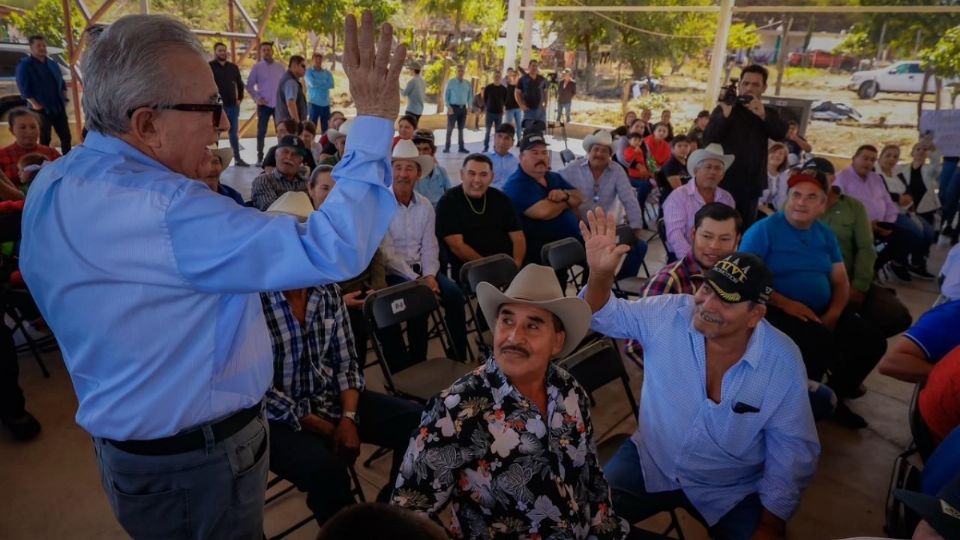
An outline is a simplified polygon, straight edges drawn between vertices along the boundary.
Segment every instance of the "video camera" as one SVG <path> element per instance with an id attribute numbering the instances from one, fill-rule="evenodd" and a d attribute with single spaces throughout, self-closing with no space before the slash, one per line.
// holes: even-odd
<path id="1" fill-rule="evenodd" d="M 745 105 L 753 100 L 753 95 L 738 95 L 738 78 L 732 77 L 729 84 L 722 89 L 719 99 L 721 102 L 729 106 L 732 106 L 738 103 Z"/>

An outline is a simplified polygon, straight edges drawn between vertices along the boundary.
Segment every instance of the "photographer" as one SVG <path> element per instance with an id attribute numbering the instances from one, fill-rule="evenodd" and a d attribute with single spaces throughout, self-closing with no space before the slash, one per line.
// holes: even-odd
<path id="1" fill-rule="evenodd" d="M 756 218 L 758 198 L 767 184 L 767 150 L 768 140 L 783 140 L 787 132 L 787 126 L 774 109 L 765 107 L 760 99 L 767 86 L 768 71 L 763 67 L 755 64 L 743 68 L 739 83 L 735 89 L 731 85 L 723 91 L 718 105 L 712 113 L 704 135 L 704 144 L 721 143 L 725 153 L 733 154 L 736 158 L 730 169 L 726 171 L 722 187 L 733 195 L 737 209 L 743 218 L 744 226 L 748 227 Z"/>

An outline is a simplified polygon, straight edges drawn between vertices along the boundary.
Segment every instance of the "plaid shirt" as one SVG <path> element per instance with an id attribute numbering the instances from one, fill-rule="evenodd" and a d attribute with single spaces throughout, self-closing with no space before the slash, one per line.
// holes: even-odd
<path id="1" fill-rule="evenodd" d="M 693 295 L 704 281 L 703 271 L 691 252 L 681 259 L 673 263 L 668 264 L 661 268 L 650 280 L 643 293 L 644 297 L 656 296 L 668 294 L 688 294 Z"/>
<path id="2" fill-rule="evenodd" d="M 272 203 L 276 201 L 283 194 L 290 191 L 296 191 L 307 192 L 307 180 L 300 170 L 292 179 L 285 176 L 275 169 L 269 173 L 263 173 L 255 178 L 252 185 L 252 194 L 251 198 L 255 207 L 262 211 L 266 211 Z"/>
<path id="3" fill-rule="evenodd" d="M 267 326 L 270 333 L 274 358 L 273 386 L 266 393 L 267 415 L 270 420 L 285 422 L 296 430 L 300 430 L 300 418 L 308 414 L 315 414 L 332 421 L 340 420 L 341 412 L 340 394 L 347 389 L 364 390 L 364 379 L 357 360 L 356 349 L 347 311 L 337 285 L 310 288 L 307 298 L 305 322 L 303 328 L 293 313 L 291 307 L 281 291 L 260 293 Z"/>
<path id="4" fill-rule="evenodd" d="M 7 177 L 17 185 L 21 184 L 19 176 L 18 161 L 25 155 L 32 153 L 38 153 L 46 157 L 47 160 L 52 161 L 57 159 L 62 156 L 57 150 L 47 146 L 39 145 L 29 149 L 20 146 L 15 142 L 7 146 L 0 149 L 0 168 Z"/>

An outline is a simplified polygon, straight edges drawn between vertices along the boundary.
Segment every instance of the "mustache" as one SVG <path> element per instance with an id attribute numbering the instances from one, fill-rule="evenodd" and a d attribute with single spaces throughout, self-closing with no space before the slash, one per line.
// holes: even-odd
<path id="1" fill-rule="evenodd" d="M 530 352 L 526 349 L 522 347 L 514 345 L 506 345 L 500 348 L 501 352 L 514 352 L 526 357 L 530 357 Z"/>

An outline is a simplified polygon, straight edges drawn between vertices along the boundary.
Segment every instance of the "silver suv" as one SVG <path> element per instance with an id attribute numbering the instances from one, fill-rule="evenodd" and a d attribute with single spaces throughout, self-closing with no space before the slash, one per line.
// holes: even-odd
<path id="1" fill-rule="evenodd" d="M 26 101 L 21 97 L 16 82 L 16 68 L 21 58 L 29 54 L 29 45 L 24 43 L 0 42 L 0 120 L 5 120 L 8 111 L 13 108 L 26 105 Z M 63 49 L 48 46 L 48 54 L 50 58 L 59 64 L 63 78 L 68 86 L 72 83 L 69 68 L 65 58 Z M 68 114 L 72 111 L 72 103 L 68 103 Z"/>

